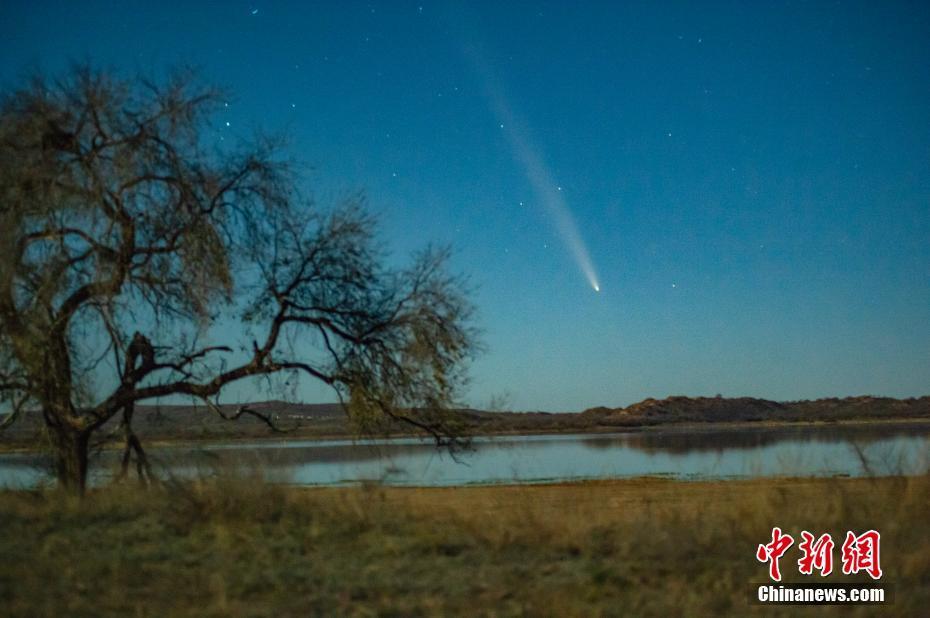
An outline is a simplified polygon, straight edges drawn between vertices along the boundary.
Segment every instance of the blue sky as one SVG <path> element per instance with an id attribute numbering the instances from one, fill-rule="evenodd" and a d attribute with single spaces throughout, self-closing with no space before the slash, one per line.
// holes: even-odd
<path id="1" fill-rule="evenodd" d="M 471 276 L 487 351 L 474 362 L 469 402 L 480 407 L 495 395 L 508 394 L 515 409 L 577 410 L 596 405 L 625 405 L 649 396 L 725 394 L 790 399 L 870 393 L 897 396 L 927 394 L 930 375 L 930 8 L 923 2 L 588 3 L 536 2 L 450 4 L 427 2 L 7 3 L 0 21 L 0 84 L 7 89 L 34 68 L 61 73 L 73 60 L 150 76 L 187 64 L 233 93 L 216 139 L 248 136 L 257 128 L 288 134 L 293 155 L 307 165 L 306 186 L 323 205 L 361 188 L 382 219 L 384 236 L 399 257 L 431 241 L 455 245 L 455 268 Z M 603 291 L 594 292 L 559 221 L 559 207 L 569 214 Z M 329 399 L 325 390 L 307 385 L 303 398 Z"/>

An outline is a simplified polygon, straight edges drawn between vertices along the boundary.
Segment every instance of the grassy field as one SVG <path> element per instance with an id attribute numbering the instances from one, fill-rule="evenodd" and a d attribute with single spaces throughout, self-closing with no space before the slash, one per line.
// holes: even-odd
<path id="1" fill-rule="evenodd" d="M 925 615 L 930 602 L 930 477 L 871 479 L 788 479 L 718 482 L 682 482 L 651 479 L 527 486 L 403 489 L 378 486 L 300 489 L 235 478 L 142 490 L 130 485 L 96 491 L 83 502 L 52 492 L 0 492 L 0 614 L 11 616 L 105 616 L 508 615 L 580 616 L 585 615 Z M 883 582 L 895 584 L 894 606 L 764 607 L 750 604 L 751 582 L 766 581 L 766 567 L 754 559 L 756 546 L 769 540 L 773 524 L 799 538 L 800 529 L 831 533 L 840 545 L 847 529 L 881 531 Z M 799 581 L 796 546 L 781 560 L 785 581 Z M 867 581 L 867 577 L 834 575 L 827 579 L 838 582 Z"/>

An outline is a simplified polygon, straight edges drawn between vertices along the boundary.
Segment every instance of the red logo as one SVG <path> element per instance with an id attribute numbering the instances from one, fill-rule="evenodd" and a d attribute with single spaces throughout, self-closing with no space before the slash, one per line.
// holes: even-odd
<path id="1" fill-rule="evenodd" d="M 842 572 L 846 575 L 854 574 L 864 571 L 877 581 L 883 574 L 880 564 L 880 533 L 874 530 L 870 530 L 858 536 L 853 531 L 848 531 L 841 549 L 842 557 Z M 824 577 L 833 572 L 833 552 L 835 544 L 830 534 L 826 532 L 819 537 L 805 530 L 801 532 L 801 542 L 797 545 L 802 555 L 797 561 L 799 572 L 803 575 L 812 575 L 815 569 Z M 769 563 L 769 577 L 775 581 L 782 581 L 779 560 L 795 542 L 791 535 L 783 533 L 779 527 L 773 527 L 770 543 L 757 545 L 756 559 L 763 563 Z"/>

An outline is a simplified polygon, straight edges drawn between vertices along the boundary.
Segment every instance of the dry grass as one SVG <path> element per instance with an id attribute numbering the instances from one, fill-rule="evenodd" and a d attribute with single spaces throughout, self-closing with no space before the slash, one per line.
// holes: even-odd
<path id="1" fill-rule="evenodd" d="M 691 483 L 650 479 L 533 486 L 409 489 L 380 487 L 298 489 L 238 479 L 175 485 L 142 492 L 119 487 L 101 490 L 82 503 L 53 492 L 0 494 L 0 606 L 4 615 L 272 616 L 337 615 L 715 615 L 778 614 L 778 609 L 749 605 L 750 583 L 765 581 L 766 569 L 754 559 L 756 544 L 767 541 L 774 524 L 797 536 L 801 529 L 841 536 L 848 530 L 880 529 L 885 581 L 895 585 L 896 603 L 890 607 L 784 607 L 780 614 L 833 614 L 872 615 L 883 608 L 893 615 L 922 615 L 930 602 L 930 477 L 875 479 L 769 480 Z M 787 581 L 799 581 L 792 549 L 782 562 Z M 839 574 L 830 578 L 839 582 L 864 580 Z"/>

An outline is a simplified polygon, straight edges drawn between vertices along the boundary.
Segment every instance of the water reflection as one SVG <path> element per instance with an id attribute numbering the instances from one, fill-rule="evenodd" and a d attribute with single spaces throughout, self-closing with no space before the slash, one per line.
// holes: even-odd
<path id="1" fill-rule="evenodd" d="M 699 429 L 650 431 L 610 434 L 516 436 L 476 439 L 471 450 L 454 458 L 436 450 L 432 442 L 412 438 L 355 442 L 346 440 L 237 443 L 205 446 L 152 449 L 150 456 L 157 472 L 164 477 L 190 478 L 238 470 L 258 470 L 271 480 L 307 484 L 331 484 L 367 480 L 416 485 L 456 485 L 503 482 L 538 482 L 546 480 L 664 475 L 679 478 L 741 478 L 781 475 L 801 476 L 926 473 L 930 468 L 930 423 L 918 424 L 729 429 Z M 0 485 L 22 487 L 35 485 L 48 478 L 47 461 L 33 453 L 0 455 Z M 117 452 L 102 452 L 95 457 L 91 483 L 106 482 L 118 465 Z"/>
<path id="2" fill-rule="evenodd" d="M 830 424 L 811 426 L 800 425 L 776 427 L 761 427 L 748 430 L 744 428 L 708 428 L 668 429 L 660 431 L 645 431 L 614 435 L 605 440 L 600 436 L 591 436 L 585 440 L 591 448 L 612 448 L 618 444 L 650 452 L 685 453 L 695 451 L 720 451 L 732 449 L 755 449 L 780 442 L 791 441 L 816 443 L 845 442 L 868 444 L 900 437 L 917 436 L 930 436 L 930 423 L 864 424 L 846 425 Z"/>

